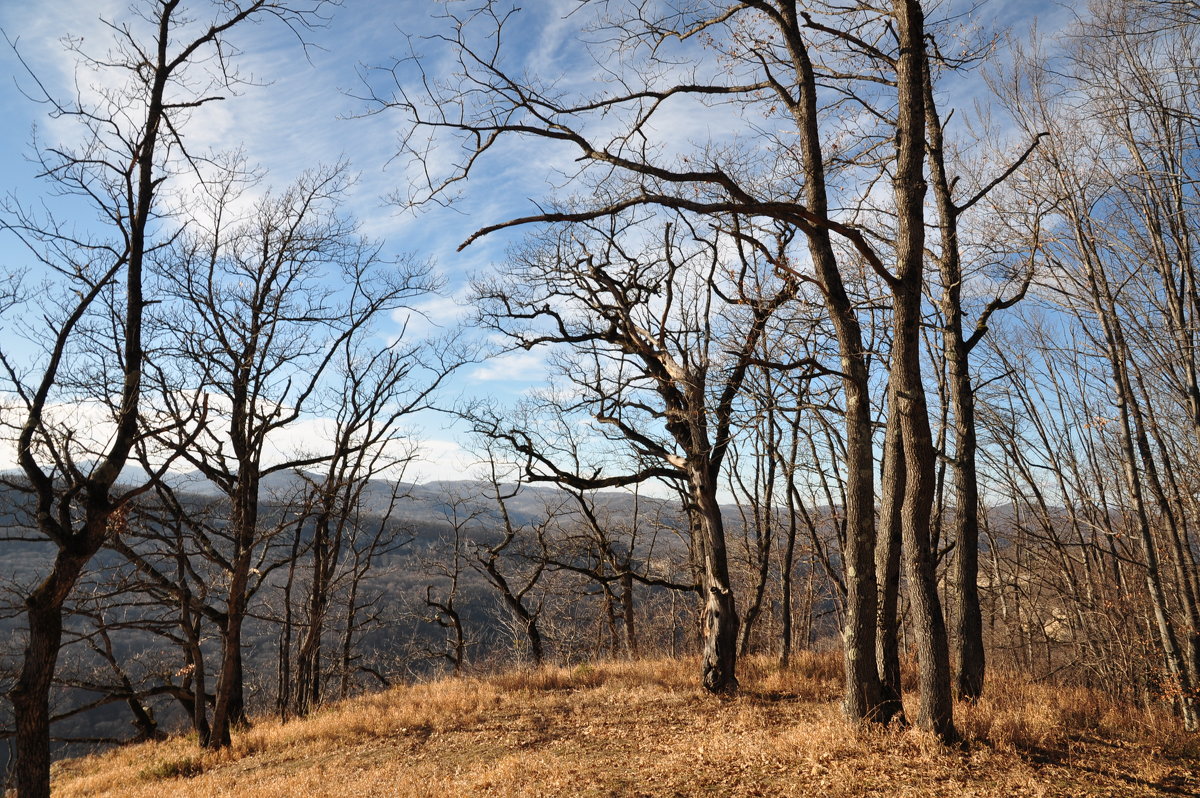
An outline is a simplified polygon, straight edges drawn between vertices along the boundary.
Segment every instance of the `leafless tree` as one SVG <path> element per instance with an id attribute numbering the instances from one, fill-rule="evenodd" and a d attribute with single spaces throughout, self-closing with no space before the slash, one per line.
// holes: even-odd
<path id="1" fill-rule="evenodd" d="M 444 630 L 447 636 L 441 647 L 424 651 L 425 655 L 448 663 L 454 675 L 460 675 L 466 663 L 469 636 L 461 609 L 461 587 L 467 566 L 468 545 L 471 532 L 477 529 L 477 522 L 486 516 L 486 508 L 480 504 L 479 497 L 464 492 L 454 492 L 446 497 L 442 513 L 450 533 L 436 545 L 422 564 L 426 575 L 436 578 L 440 584 L 426 584 L 423 605 L 428 614 L 424 619 Z"/>
<path id="2" fill-rule="evenodd" d="M 322 683 L 321 651 L 323 639 L 328 632 L 330 604 L 336 589 L 348 587 L 353 594 L 365 575 L 346 565 L 346 548 L 371 555 L 357 566 L 364 567 L 395 551 L 402 540 L 391 516 L 399 499 L 404 467 L 413 457 L 413 443 L 401 439 L 400 423 L 414 412 L 426 408 L 434 390 L 458 364 L 462 352 L 453 341 L 405 343 L 401 340 L 381 349 L 356 336 L 346 339 L 333 370 L 338 378 L 328 385 L 328 412 L 334 421 L 333 448 L 320 479 L 310 479 L 311 508 L 305 521 L 297 526 L 288 584 L 293 580 L 304 530 L 311 530 L 307 541 L 308 577 L 303 639 L 297 652 L 295 711 L 303 715 L 320 704 Z M 373 479 L 387 479 L 393 484 L 386 508 L 372 508 L 377 518 L 362 507 L 364 493 L 371 488 Z M 292 681 L 291 668 L 281 660 L 281 681 Z M 285 610 L 290 612 L 290 599 L 285 597 Z M 281 705 L 287 706 L 286 696 L 280 694 Z M 416 280 L 409 288 L 417 291 Z"/>
<path id="3" fill-rule="evenodd" d="M 664 559 L 669 562 L 680 546 L 679 520 L 670 505 L 660 501 L 643 500 L 639 493 L 600 494 L 567 488 L 574 501 L 574 509 L 545 541 L 544 549 L 547 564 L 551 569 L 576 574 L 597 586 L 603 601 L 602 616 L 609 631 L 610 649 L 614 655 L 622 654 L 635 659 L 642 655 L 635 587 L 697 593 L 697 584 L 676 582 L 659 566 Z"/>
<path id="4" fill-rule="evenodd" d="M 405 259 L 391 264 L 382 258 L 379 245 L 361 238 L 338 206 L 350 179 L 344 165 L 311 171 L 282 193 L 267 195 L 239 214 L 237 183 L 227 181 L 205 192 L 209 213 L 203 229 L 184 235 L 162 259 L 156 275 L 164 301 L 155 378 L 162 416 L 181 431 L 157 436 L 161 447 L 178 455 L 211 482 L 228 501 L 230 516 L 218 554 L 228 581 L 222 624 L 223 655 L 219 666 L 210 746 L 228 745 L 230 726 L 245 720 L 241 662 L 241 630 L 250 599 L 267 577 L 266 552 L 279 527 L 259 525 L 263 479 L 319 465 L 343 469 L 378 451 L 380 430 L 388 430 L 399 415 L 424 405 L 435 380 L 394 407 L 368 406 L 373 400 L 349 401 L 342 413 L 357 417 L 353 424 L 340 424 L 342 452 L 296 449 L 272 456 L 273 437 L 313 411 L 322 385 L 337 364 L 363 356 L 358 343 L 380 317 L 436 287 L 427 264 Z M 411 387 L 405 372 L 415 364 L 395 352 L 375 356 L 374 365 L 384 369 L 384 385 Z M 349 486 L 335 476 L 325 493 L 327 505 Z M 338 291 L 320 283 L 327 278 L 340 279 L 346 287 Z M 204 422 L 191 428 L 185 420 L 202 415 Z M 356 374 L 359 379 L 379 378 L 368 369 Z"/>
<path id="5" fill-rule="evenodd" d="M 1053 545 L 1065 581 L 1083 593 L 1062 603 L 1075 608 L 1078 633 L 1096 642 L 1097 599 L 1115 588 L 1122 601 L 1143 600 L 1173 696 L 1187 725 L 1197 724 L 1196 689 L 1200 675 L 1196 630 L 1200 627 L 1191 509 L 1178 490 L 1190 457 L 1176 458 L 1196 442 L 1195 362 L 1190 318 L 1195 314 L 1195 259 L 1190 207 L 1194 185 L 1197 27 L 1172 15 L 1180 6 L 1167 5 L 1145 16 L 1145 6 L 1114 8 L 1093 3 L 1054 62 L 1037 45 L 1023 52 L 1001 88 L 1002 97 L 1025 129 L 1049 132 L 1033 159 L 1040 179 L 1029 188 L 1054 201 L 1054 214 L 1036 253 L 1047 265 L 1037 276 L 1038 291 L 1072 320 L 1068 328 L 1078 353 L 1052 352 L 1046 362 L 1087 375 L 1088 435 L 1070 439 L 1086 458 L 1061 456 L 1059 497 L 1070 528 L 1087 523 L 1139 542 L 1136 551 L 1123 552 L 1114 544 L 1084 549 L 1100 563 L 1110 562 L 1112 584 L 1101 580 L 1087 559 L 1076 565 Z M 1052 408 L 1067 395 L 1058 387 L 1073 381 L 1056 373 L 1044 401 Z M 1138 598 L 1122 574 L 1134 562 L 1144 578 L 1144 595 Z M 1105 487 L 1098 507 L 1077 490 L 1082 480 Z M 1030 416 L 1028 421 L 1039 431 L 1045 422 Z M 1036 414 L 1041 397 L 1025 403 Z"/>
<path id="6" fill-rule="evenodd" d="M 17 433 L 18 458 L 36 511 L 37 529 L 56 548 L 55 562 L 45 578 L 27 597 L 28 647 L 21 675 L 9 694 L 18 720 L 16 786 L 22 798 L 49 794 L 49 691 L 62 634 L 62 606 L 87 564 L 109 536 L 121 534 L 129 491 L 113 491 L 138 434 L 139 399 L 142 392 L 144 285 L 146 265 L 179 232 L 163 201 L 171 175 L 200 165 L 183 138 L 191 112 L 239 85 L 233 32 L 248 22 L 274 18 L 298 33 L 321 21 L 322 0 L 300 3 L 264 1 L 224 3 L 201 22 L 182 0 L 137 3 L 128 19 L 110 21 L 111 45 L 103 55 L 90 55 L 80 40 L 68 40 L 81 69 L 94 69 L 114 77 L 111 87 L 59 101 L 34 78 L 34 95 L 47 102 L 53 116 L 78 122 L 78 144 L 39 144 L 36 151 L 42 173 L 58 192 L 91 204 L 102 222 L 91 236 L 12 197 L 5 202 L 3 228 L 18 238 L 65 298 L 60 310 L 41 317 L 40 356 L 26 368 L 11 349 L 3 357 L 4 375 L 25 411 Z M 99 445 L 84 442 L 77 420 L 56 419 L 56 407 L 89 400 L 108 410 L 114 433 Z M 82 370 L 90 368 L 101 381 L 90 395 L 79 395 Z M 113 336 L 79 345 L 89 330 L 107 330 Z M 97 318 L 110 305 L 121 309 L 117 319 Z"/>
<path id="7" fill-rule="evenodd" d="M 576 152 L 580 166 L 571 184 L 587 191 L 475 232 L 466 243 L 504 227 L 537 223 L 586 223 L 649 206 L 717 217 L 725 213 L 789 224 L 808 240 L 807 264 L 790 252 L 785 267 L 819 287 L 838 342 L 844 409 L 845 528 L 846 626 L 847 713 L 855 719 L 887 720 L 896 702 L 885 703 L 874 655 L 878 600 L 875 571 L 874 460 L 869 360 L 859 316 L 859 302 L 881 285 L 894 298 L 892 370 L 903 456 L 910 467 L 902 490 L 895 493 L 908 535 L 910 581 L 925 647 L 927 711 L 919 719 L 949 738 L 953 735 L 942 683 L 948 684 L 948 666 L 942 667 L 946 644 L 929 547 L 934 457 L 923 393 L 918 340 L 924 279 L 924 188 L 927 44 L 936 32 L 926 28 L 920 2 L 900 0 L 883 8 L 763 1 L 692 4 L 665 2 L 596 4 L 601 41 L 614 44 L 617 82 L 597 97 L 580 98 L 523 80 L 503 39 L 509 12 L 501 3 L 487 3 L 462 16 L 451 15 L 447 39 L 458 61 L 458 79 L 444 82 L 425 74 L 424 97 L 401 78 L 411 62 L 397 63 L 398 88 L 380 106 L 402 108 L 409 121 L 406 151 L 426 157 L 428 141 L 461 146 L 461 157 L 427 186 L 424 198 L 445 199 L 499 141 L 519 135 Z M 729 106 L 770 120 L 728 140 L 709 140 L 688 151 L 654 138 L 656 125 L 668 109 L 684 107 L 703 113 L 706 106 Z M 892 201 L 887 209 L 870 208 L 871 188 L 879 179 L 892 179 Z M 611 71 L 606 54 L 595 55 Z"/>
<path id="8" fill-rule="evenodd" d="M 772 273 L 776 251 L 763 244 L 764 253 L 748 242 L 758 240 L 739 228 L 740 236 L 700 231 L 686 216 L 661 228 L 662 244 L 646 242 L 647 229 L 615 218 L 608 227 L 568 228 L 524 254 L 508 275 L 480 285 L 481 322 L 505 334 L 519 348 L 565 344 L 561 368 L 579 397 L 563 405 L 547 395 L 549 413 L 585 413 L 595 419 L 595 434 L 626 448 L 627 472 L 601 476 L 591 453 L 575 449 L 560 459 L 541 431 L 504 426 L 481 430 L 504 441 L 525 459 L 528 478 L 585 490 L 635 485 L 654 478 L 680 481 L 694 523 L 692 547 L 704 585 L 706 627 L 703 684 L 715 693 L 734 689 L 738 621 L 729 577 L 723 516 L 717 498 L 722 466 L 731 438 L 733 408 L 770 317 L 794 294 L 795 283 L 789 274 Z M 726 243 L 736 251 L 727 262 L 720 251 Z"/>

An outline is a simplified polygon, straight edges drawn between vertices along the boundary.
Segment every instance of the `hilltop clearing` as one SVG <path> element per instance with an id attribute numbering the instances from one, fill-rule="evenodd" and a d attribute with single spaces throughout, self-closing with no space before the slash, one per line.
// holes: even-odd
<path id="1" fill-rule="evenodd" d="M 1000 675 L 978 707 L 960 709 L 966 746 L 947 750 L 922 733 L 901 729 L 855 730 L 839 711 L 840 675 L 836 656 L 807 656 L 785 672 L 765 660 L 748 660 L 742 674 L 743 691 L 734 699 L 707 696 L 695 685 L 694 662 L 671 660 L 607 663 L 430 682 L 357 698 L 285 724 L 265 719 L 236 736 L 230 750 L 207 753 L 185 737 L 138 745 L 55 765 L 54 792 L 61 796 L 427 796 L 849 796 L 1179 796 L 1200 792 L 1200 740 L 1160 713 L 1118 705 L 1096 691 L 1036 685 Z"/>

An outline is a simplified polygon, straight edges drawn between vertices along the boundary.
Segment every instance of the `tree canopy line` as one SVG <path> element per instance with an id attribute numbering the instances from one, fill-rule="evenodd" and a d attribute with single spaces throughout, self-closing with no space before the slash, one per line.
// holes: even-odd
<path id="1" fill-rule="evenodd" d="M 48 795 L 55 676 L 65 644 L 87 647 L 109 673 L 101 701 L 124 701 L 146 731 L 155 727 L 114 638 L 132 631 L 169 643 L 174 669 L 152 687 L 183 705 L 201 744 L 221 748 L 248 713 L 245 624 L 267 624 L 278 659 L 272 706 L 286 717 L 353 690 L 355 652 L 374 616 L 369 579 L 413 539 L 395 520 L 402 464 L 413 455 L 402 425 L 414 412 L 438 405 L 469 424 L 491 469 L 485 498 L 446 495 L 441 540 L 413 560 L 428 578 L 410 601 L 445 644 L 423 653 L 457 672 L 468 663 L 473 634 L 462 585 L 475 578 L 495 594 L 515 645 L 532 661 L 589 650 L 593 626 L 613 653 L 646 654 L 646 626 L 669 617 L 672 654 L 680 605 L 696 617 L 703 688 L 734 692 L 740 655 L 812 645 L 822 607 L 832 607 L 845 665 L 844 711 L 855 723 L 905 722 L 900 666 L 915 657 L 919 701 L 913 723 L 952 743 L 955 703 L 984 695 L 989 661 L 1053 678 L 1102 683 L 1144 702 L 1163 702 L 1196 729 L 1200 663 L 1197 545 L 1200 421 L 1195 222 L 1200 131 L 1200 11 L 1191 0 L 1094 3 L 1056 36 L 1020 42 L 976 30 L 968 9 L 914 0 L 843 5 L 789 0 L 580 2 L 566 18 L 596 79 L 555 81 L 529 72 L 517 8 L 488 0 L 445 3 L 428 52 L 363 72 L 367 111 L 393 119 L 421 181 L 397 203 L 451 203 L 515 146 L 535 147 L 562 169 L 535 212 L 464 231 L 464 244 L 517 227 L 525 237 L 471 287 L 472 323 L 498 354 L 547 351 L 554 380 L 511 407 L 486 399 L 452 404 L 437 389 L 476 353 L 467 331 L 439 340 L 382 339 L 383 322 L 441 287 L 432 264 L 365 238 L 345 210 L 349 165 L 318 167 L 277 189 L 236 154 L 199 152 L 187 142 L 189 116 L 239 86 L 237 33 L 255 20 L 288 26 L 302 47 L 317 36 L 335 2 L 145 0 L 97 55 L 72 42 L 80 62 L 112 78 L 70 100 L 41 89 L 54 117 L 79 123 L 77 140 L 35 148 L 49 189 L 93 210 L 89 227 L 10 195 L 0 222 L 31 267 L 3 284 L 4 327 L 33 343 L 0 351 L 6 397 L 0 418 L 15 443 L 20 469 L 0 478 L 17 495 L 4 546 L 52 552 L 10 585 L 22 637 L 9 687 L 18 795 Z M 603 491 L 670 487 L 677 504 L 638 501 L 621 513 Z M 273 434 L 322 418 L 307 450 L 274 452 Z M 519 515 L 517 483 L 559 487 L 540 513 Z M 953 87 L 985 91 L 988 114 L 955 106 Z M 201 502 L 170 476 L 183 468 L 200 476 L 210 499 Z M 264 489 L 287 474 L 288 494 Z"/>

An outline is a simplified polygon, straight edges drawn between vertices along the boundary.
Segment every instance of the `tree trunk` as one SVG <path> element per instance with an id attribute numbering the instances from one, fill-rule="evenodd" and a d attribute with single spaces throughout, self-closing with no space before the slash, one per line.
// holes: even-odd
<path id="1" fill-rule="evenodd" d="M 843 635 L 846 682 L 844 709 L 851 721 L 877 721 L 882 703 L 882 690 L 876 665 L 876 630 L 878 599 L 874 565 L 875 534 L 874 511 L 874 460 L 871 423 L 869 371 L 855 308 L 844 285 L 828 229 L 815 225 L 806 231 L 810 253 L 838 342 L 845 406 L 845 533 L 842 553 L 845 571 L 846 597 Z M 794 8 L 787 8 L 785 30 L 797 80 L 797 100 L 790 110 L 797 124 L 802 155 L 804 200 L 809 211 L 818 218 L 828 218 L 828 199 L 819 123 L 819 100 L 816 75 Z"/>
<path id="2" fill-rule="evenodd" d="M 218 749 L 230 745 L 232 727 L 246 724 L 242 654 L 242 628 L 247 608 L 249 580 L 257 527 L 259 495 L 259 472 L 257 463 L 239 462 L 239 471 L 231 498 L 230 529 L 235 545 L 226 604 L 225 619 L 222 638 L 222 658 L 217 680 L 215 704 L 208 747 Z M 250 450 L 245 435 L 237 433 L 244 429 L 248 399 L 245 392 L 236 389 L 231 423 L 235 433 L 234 451 L 243 453 Z"/>
<path id="3" fill-rule="evenodd" d="M 639 650 L 635 624 L 634 584 L 631 563 L 627 561 L 625 565 L 625 570 L 621 580 L 623 613 L 628 657 L 632 659 L 639 659 Z"/>
<path id="4" fill-rule="evenodd" d="M 1087 276 L 1092 297 L 1093 308 L 1102 324 L 1113 380 L 1120 426 L 1120 444 L 1126 482 L 1133 501 L 1139 538 L 1146 563 L 1146 583 L 1167 668 L 1178 690 L 1178 701 L 1185 727 L 1194 731 L 1200 724 L 1191 675 L 1180 646 L 1168 604 L 1161 571 L 1157 542 L 1152 531 L 1138 465 L 1138 443 L 1144 443 L 1144 434 L 1135 406 L 1136 401 L 1126 362 L 1129 351 L 1120 322 L 1113 310 L 1113 297 L 1105 275 L 1090 262 Z"/>
<path id="5" fill-rule="evenodd" d="M 226 612 L 222 638 L 222 658 L 217 680 L 216 697 L 208 747 L 218 749 L 231 745 L 231 727 L 245 723 L 242 657 L 242 626 L 245 616 L 254 531 L 256 527 L 258 492 L 256 479 L 248 479 L 244 475 L 239 478 L 234 494 L 231 524 L 237 547 L 226 605 Z"/>
<path id="6" fill-rule="evenodd" d="M 795 547 L 798 531 L 798 525 L 796 517 L 797 509 L 794 505 L 797 500 L 790 470 L 788 470 L 787 498 L 788 522 L 785 545 L 781 562 L 781 640 L 780 663 L 781 669 L 789 666 L 794 643 L 793 620 L 793 600 L 792 596 Z M 793 441 L 792 450 L 792 463 L 795 462 L 796 445 Z"/>
<path id="7" fill-rule="evenodd" d="M 905 462 L 905 487 L 902 507 L 904 558 L 920 666 L 921 708 L 916 722 L 946 742 L 956 740 L 951 696 L 947 634 L 936 583 L 936 565 L 930 539 L 936 461 L 922 379 L 920 342 L 924 252 L 924 198 L 926 187 L 923 172 L 926 127 L 924 15 L 919 0 L 896 0 L 893 13 L 901 49 L 896 72 L 898 102 L 896 171 L 893 181 L 898 225 L 896 245 L 896 277 L 893 283 L 893 342 L 891 382 L 895 403 L 890 412 L 898 415 Z"/>
<path id="8" fill-rule="evenodd" d="M 893 394 L 888 400 L 889 416 L 886 427 L 882 468 L 882 495 L 880 505 L 880 529 L 875 556 L 876 574 L 880 595 L 877 629 L 877 663 L 882 690 L 881 721 L 904 720 L 899 649 L 899 619 L 898 615 L 902 537 L 902 504 L 906 486 L 904 458 L 898 416 L 889 409 L 896 407 L 896 399 Z"/>
<path id="9" fill-rule="evenodd" d="M 211 734 L 208 721 L 205 666 L 197 627 L 193 627 L 189 617 L 185 614 L 183 621 L 189 663 L 192 668 L 193 704 L 191 710 L 191 721 L 200 745 L 207 747 Z"/>
<path id="10" fill-rule="evenodd" d="M 294 625 L 294 614 L 292 604 L 292 596 L 299 559 L 299 551 L 302 537 L 303 517 L 295 526 L 282 600 L 284 614 L 278 647 L 277 673 L 277 707 L 281 722 L 286 722 L 293 708 L 293 692 L 297 685 L 303 683 L 299 677 L 293 677 L 292 656 L 292 641 Z M 297 662 L 297 674 L 303 674 L 303 666 Z M 300 704 L 299 695 L 294 703 Z"/>
<path id="11" fill-rule="evenodd" d="M 30 598 L 27 604 L 28 640 L 21 672 L 9 695 L 14 709 L 16 725 L 14 775 L 19 798 L 49 798 L 50 746 L 49 694 L 62 637 L 62 601 L 54 599 L 56 576 L 59 572 L 57 566 L 54 573 Z"/>
<path id="12" fill-rule="evenodd" d="M 241 640 L 241 629 L 244 613 L 239 596 L 235 592 L 236 584 L 231 590 L 222 638 L 222 656 L 217 678 L 215 703 L 208 743 L 209 748 L 217 749 L 229 746 L 231 742 L 231 728 L 236 722 L 235 717 L 241 702 L 235 695 L 241 676 L 240 660 Z"/>
<path id="13" fill-rule="evenodd" d="M 314 528 L 312 581 L 308 598 L 308 626 L 303 638 L 298 655 L 297 713 L 305 716 L 321 704 L 321 646 L 328 606 L 328 597 L 336 553 L 333 549 L 329 527 L 329 513 L 325 510 L 316 521 Z"/>
<path id="14" fill-rule="evenodd" d="M 99 501 L 92 495 L 88 499 L 87 517 L 82 529 L 68 537 L 65 544 L 60 546 L 50 573 L 26 598 L 28 634 L 21 670 L 8 695 L 13 705 L 16 727 L 13 772 L 18 798 L 48 798 L 50 791 L 50 693 L 62 640 L 63 606 L 86 565 L 99 549 L 107 534 L 109 516 L 112 511 L 104 501 Z"/>
<path id="15" fill-rule="evenodd" d="M 969 371 L 969 353 L 973 345 L 964 338 L 961 293 L 963 279 L 957 225 L 959 210 L 953 202 L 951 184 L 945 170 L 942 124 L 936 108 L 927 58 L 923 69 L 931 179 L 938 208 L 941 233 L 941 253 L 938 261 L 942 280 L 943 347 L 948 375 L 948 402 L 954 418 L 955 453 L 951 461 L 954 477 L 955 503 L 955 554 L 951 579 L 956 600 L 953 606 L 955 677 L 955 693 L 960 700 L 975 701 L 982 695 L 985 671 L 982 616 L 978 587 L 979 497 L 976 461 L 977 446 L 974 390 Z"/>
<path id="16" fill-rule="evenodd" d="M 954 412 L 956 450 L 954 459 L 956 519 L 955 524 L 955 550 L 952 577 L 956 599 L 953 619 L 955 635 L 955 692 L 960 700 L 975 701 L 982 695 L 985 675 L 985 657 L 982 616 L 978 584 L 979 520 L 979 491 L 975 459 L 977 446 L 974 416 L 974 393 L 968 370 L 967 354 L 960 333 L 948 330 L 947 355 L 950 374 L 950 399 Z"/>
<path id="17" fill-rule="evenodd" d="M 716 484 L 709 468 L 693 466 L 689 470 L 689 481 L 696 508 L 695 516 L 699 524 L 698 534 L 703 543 L 705 604 L 702 616 L 704 643 L 702 662 L 702 686 L 712 693 L 726 693 L 736 691 L 738 684 L 736 674 L 738 618 L 729 579 L 723 522 L 716 498 Z"/>
<path id="18" fill-rule="evenodd" d="M 750 651 L 751 638 L 755 623 L 761 613 L 763 602 L 770 573 L 770 537 L 772 533 L 770 526 L 770 519 L 763 522 L 767 527 L 760 532 L 762 544 L 756 547 L 756 552 L 759 559 L 756 580 L 750 604 L 744 615 L 740 632 L 739 651 L 739 656 L 746 656 Z M 763 503 L 767 508 L 772 508 L 769 490 L 766 499 Z"/>

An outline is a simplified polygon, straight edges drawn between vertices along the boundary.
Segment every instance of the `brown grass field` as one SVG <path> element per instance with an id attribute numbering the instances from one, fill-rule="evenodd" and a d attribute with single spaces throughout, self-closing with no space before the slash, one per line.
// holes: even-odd
<path id="1" fill-rule="evenodd" d="M 839 714 L 840 666 L 836 657 L 813 655 L 785 671 L 763 658 L 741 663 L 742 692 L 734 698 L 713 698 L 699 689 L 696 662 L 664 660 L 608 663 L 436 681 L 360 697 L 325 709 L 308 719 L 285 723 L 264 719 L 237 736 L 226 752 L 204 752 L 186 736 L 127 747 L 54 765 L 54 795 L 171 798 L 175 796 L 422 796 L 820 796 L 1200 796 L 1200 736 L 1186 732 L 1166 714 L 1118 704 L 1099 692 L 1037 685 L 1003 674 L 991 674 L 988 696 L 975 707 L 958 707 L 957 720 L 966 743 L 950 750 L 914 729 L 856 729 Z"/>

